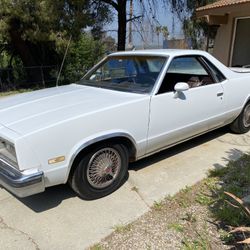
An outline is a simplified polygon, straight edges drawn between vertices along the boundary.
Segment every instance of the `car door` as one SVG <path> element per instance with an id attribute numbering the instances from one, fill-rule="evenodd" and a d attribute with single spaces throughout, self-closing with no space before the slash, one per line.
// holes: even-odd
<path id="1" fill-rule="evenodd" d="M 216 77 L 202 58 L 198 56 L 185 56 L 181 57 L 175 57 L 170 64 L 164 79 L 159 89 L 157 94 L 151 97 L 150 120 L 148 135 L 148 140 L 147 153 L 151 153 L 206 131 L 219 126 L 223 124 L 223 114 L 224 106 L 223 89 L 221 83 Z M 184 82 L 189 85 L 189 89 L 182 92 L 178 92 L 174 91 L 174 86 L 179 82 Z"/>

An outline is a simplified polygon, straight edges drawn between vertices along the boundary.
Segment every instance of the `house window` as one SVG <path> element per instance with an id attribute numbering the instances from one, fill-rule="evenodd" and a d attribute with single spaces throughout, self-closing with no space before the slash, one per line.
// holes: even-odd
<path id="1" fill-rule="evenodd" d="M 245 66 L 246 67 L 250 67 L 250 21 L 250 17 L 246 17 L 248 18 L 237 18 L 235 24 L 235 32 L 232 55 L 231 66 L 236 67 L 241 67 Z"/>

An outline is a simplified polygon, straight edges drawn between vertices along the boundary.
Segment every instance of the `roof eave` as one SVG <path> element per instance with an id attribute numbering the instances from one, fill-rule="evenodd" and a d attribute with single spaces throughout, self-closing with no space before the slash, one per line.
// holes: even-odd
<path id="1" fill-rule="evenodd" d="M 237 8 L 242 8 L 242 6 L 246 7 L 246 6 L 250 8 L 250 1 L 248 2 L 244 2 L 236 4 L 234 4 L 223 6 L 218 6 L 209 8 L 209 5 L 207 5 L 207 8 L 201 7 L 196 9 L 196 16 L 199 18 L 210 15 L 224 15 L 230 13 L 235 12 L 239 9 Z"/>

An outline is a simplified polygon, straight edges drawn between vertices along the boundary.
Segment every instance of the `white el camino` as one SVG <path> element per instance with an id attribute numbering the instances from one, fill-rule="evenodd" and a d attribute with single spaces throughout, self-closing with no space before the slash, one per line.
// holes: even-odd
<path id="1" fill-rule="evenodd" d="M 120 52 L 109 55 L 92 69 L 77 83 L 66 86 L 51 88 L 18 95 L 0 100 L 0 185 L 20 198 L 42 192 L 48 187 L 68 182 L 76 193 L 83 199 L 96 199 L 109 194 L 119 188 L 124 182 L 127 176 L 129 163 L 207 132 L 226 125 L 230 125 L 231 130 L 236 133 L 244 133 L 250 130 L 250 73 L 245 69 L 229 69 L 206 52 L 191 50 L 148 50 L 143 51 Z"/>

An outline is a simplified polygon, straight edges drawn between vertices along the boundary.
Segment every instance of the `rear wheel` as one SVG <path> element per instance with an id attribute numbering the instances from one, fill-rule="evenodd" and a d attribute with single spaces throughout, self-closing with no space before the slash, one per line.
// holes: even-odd
<path id="1" fill-rule="evenodd" d="M 239 116 L 234 121 L 230 126 L 230 129 L 234 132 L 240 134 L 242 134 L 248 132 L 250 129 L 250 102 L 248 102 L 244 108 Z"/>
<path id="2" fill-rule="evenodd" d="M 119 188 L 125 181 L 127 176 L 128 170 L 128 155 L 126 147 L 122 145 L 116 144 L 105 144 L 107 145 L 98 146 L 93 150 L 84 155 L 77 165 L 71 177 L 70 182 L 72 188 L 81 198 L 89 200 L 96 199 L 100 198 L 109 194 L 113 192 Z"/>

